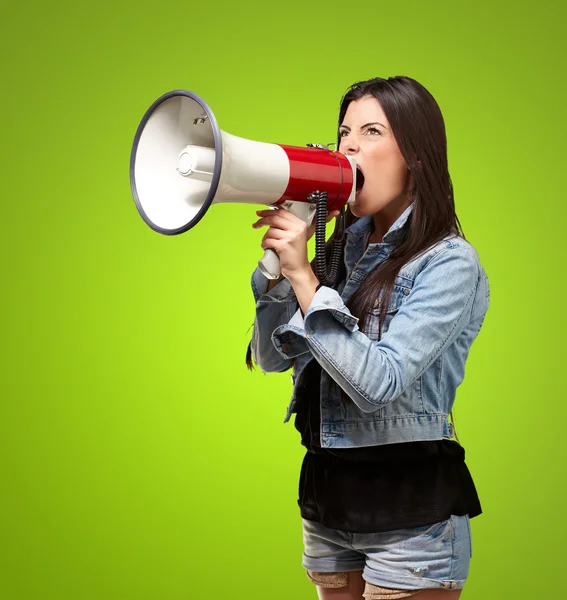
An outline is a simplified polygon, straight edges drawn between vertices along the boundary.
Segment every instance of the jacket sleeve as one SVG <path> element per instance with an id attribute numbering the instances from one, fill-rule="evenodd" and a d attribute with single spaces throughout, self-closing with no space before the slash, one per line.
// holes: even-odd
<path id="1" fill-rule="evenodd" d="M 263 372 L 282 372 L 288 370 L 292 365 L 292 358 L 309 350 L 306 344 L 302 339 L 300 345 L 301 351 L 295 354 L 291 352 L 285 356 L 278 352 L 272 340 L 273 331 L 283 324 L 288 324 L 298 309 L 298 302 L 290 282 L 284 278 L 268 292 L 268 284 L 270 280 L 264 276 L 258 266 L 251 276 L 251 284 L 256 305 L 256 310 L 253 328 L 251 348 L 254 360 Z"/>
<path id="2" fill-rule="evenodd" d="M 411 293 L 392 319 L 387 330 L 378 342 L 370 340 L 358 327 L 357 320 L 344 304 L 336 291 L 322 286 L 316 293 L 303 321 L 303 328 L 283 324 L 273 333 L 274 343 L 282 356 L 286 357 L 285 348 L 294 348 L 294 341 L 298 336 L 305 340 L 310 350 L 321 365 L 362 411 L 371 412 L 395 400 L 414 382 L 459 335 L 469 323 L 474 299 L 480 277 L 480 264 L 471 251 L 462 247 L 453 247 L 442 250 L 432 258 L 416 277 Z"/>

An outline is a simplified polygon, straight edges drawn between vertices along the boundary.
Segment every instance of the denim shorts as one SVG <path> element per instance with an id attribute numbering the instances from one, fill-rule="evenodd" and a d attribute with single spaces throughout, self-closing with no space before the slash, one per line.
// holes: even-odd
<path id="1" fill-rule="evenodd" d="M 350 533 L 332 529 L 313 521 L 303 519 L 303 535 L 304 549 L 302 566 L 309 572 L 328 573 L 341 573 L 361 570 L 365 581 L 372 585 L 400 590 L 447 589 L 462 589 L 468 575 L 472 549 L 469 516 L 453 516 L 446 520 L 432 525 L 377 533 Z"/>

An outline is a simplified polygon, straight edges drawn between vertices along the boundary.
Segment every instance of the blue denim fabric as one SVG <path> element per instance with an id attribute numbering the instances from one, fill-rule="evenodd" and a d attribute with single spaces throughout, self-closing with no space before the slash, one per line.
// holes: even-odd
<path id="1" fill-rule="evenodd" d="M 452 515 L 449 519 L 432 525 L 377 533 L 350 533 L 329 528 L 317 522 L 302 520 L 304 549 L 302 565 L 306 570 L 322 573 L 337 573 L 362 570 L 364 580 L 376 586 L 400 590 L 443 589 L 450 590 L 463 588 L 469 573 L 470 562 L 472 555 L 472 544 L 469 517 Z"/>
<path id="2" fill-rule="evenodd" d="M 337 290 L 324 286 L 317 291 L 303 318 L 294 291 L 289 281 L 284 278 L 268 292 L 268 280 L 257 267 L 252 275 L 251 284 L 257 307 L 252 337 L 252 355 L 263 372 L 283 372 L 292 367 L 293 394 L 285 417 L 287 423 L 295 409 L 297 390 L 303 385 L 302 374 L 309 360 L 317 360 L 322 365 L 321 396 L 321 446 L 331 448 L 360 447 L 402 442 L 453 438 L 453 429 L 448 417 L 453 405 L 457 388 L 464 378 L 465 364 L 471 345 L 479 332 L 488 309 L 490 293 L 487 277 L 473 246 L 458 235 L 448 236 L 402 267 L 396 279 L 381 337 L 378 341 L 379 297 L 369 315 L 364 332 L 359 327 L 358 320 L 345 305 L 363 279 L 389 255 L 402 234 L 412 209 L 412 204 L 391 227 L 381 243 L 365 245 L 372 228 L 372 216 L 361 218 L 346 230 L 345 263 L 347 273 Z"/>

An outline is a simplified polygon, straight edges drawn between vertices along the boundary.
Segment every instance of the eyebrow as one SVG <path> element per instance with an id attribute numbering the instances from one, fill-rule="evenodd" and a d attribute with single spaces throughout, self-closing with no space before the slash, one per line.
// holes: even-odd
<path id="1" fill-rule="evenodd" d="M 384 125 L 378 122 L 370 122 L 372 123 L 367 123 L 359 128 L 362 129 L 371 125 L 379 125 L 384 128 L 386 129 L 388 128 Z M 350 132 L 351 128 L 345 125 L 341 125 L 338 129 L 343 128 L 348 129 Z"/>

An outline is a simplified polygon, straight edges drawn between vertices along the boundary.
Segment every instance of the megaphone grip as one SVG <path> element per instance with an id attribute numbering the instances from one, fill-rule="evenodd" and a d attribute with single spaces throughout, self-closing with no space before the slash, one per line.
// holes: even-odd
<path id="1" fill-rule="evenodd" d="M 270 248 L 265 251 L 263 258 L 257 263 L 263 275 L 269 279 L 278 279 L 281 274 L 280 260 L 277 254 L 273 249 Z"/>

